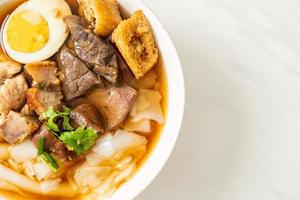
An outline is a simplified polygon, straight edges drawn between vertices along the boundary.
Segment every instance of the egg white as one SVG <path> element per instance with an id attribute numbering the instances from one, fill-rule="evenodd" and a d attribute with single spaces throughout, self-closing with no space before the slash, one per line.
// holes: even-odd
<path id="1" fill-rule="evenodd" d="M 36 62 L 48 59 L 56 53 L 63 44 L 67 37 L 69 32 L 66 24 L 63 20 L 64 17 L 72 14 L 69 5 L 63 0 L 29 0 L 18 7 L 10 16 L 4 26 L 3 33 L 3 44 L 5 52 L 14 60 L 18 62 L 23 64 Z M 25 10 L 32 11 L 39 13 L 45 20 L 48 24 L 49 30 L 49 38 L 47 44 L 39 50 L 34 52 L 26 53 L 16 51 L 12 48 L 8 42 L 7 33 L 7 27 L 12 16 L 16 14 Z"/>

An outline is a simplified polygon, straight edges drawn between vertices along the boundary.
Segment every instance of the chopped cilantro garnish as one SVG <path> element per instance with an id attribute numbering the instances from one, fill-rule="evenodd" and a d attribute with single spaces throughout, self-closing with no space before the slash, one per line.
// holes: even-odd
<path id="1" fill-rule="evenodd" d="M 63 129 L 68 131 L 73 130 L 74 130 L 70 124 L 69 121 L 69 116 L 71 112 L 71 109 L 66 107 L 63 108 L 65 109 L 61 112 L 58 112 L 53 109 L 53 107 L 49 107 L 47 111 L 45 112 L 45 116 L 48 118 L 47 123 L 47 127 L 50 131 L 55 132 L 60 132 L 60 130 L 56 121 L 57 121 L 58 118 L 62 118 L 63 121 L 62 126 L 63 124 Z"/>
<path id="2" fill-rule="evenodd" d="M 71 109 L 66 107 L 63 108 L 65 109 L 61 112 L 56 111 L 51 107 L 44 113 L 48 120 L 47 121 L 47 127 L 50 132 L 61 141 L 62 141 L 65 146 L 71 151 L 75 151 L 76 155 L 80 155 L 88 150 L 94 145 L 96 140 L 98 136 L 96 131 L 92 128 L 80 127 L 75 130 L 74 129 L 69 122 L 70 118 Z M 62 121 L 62 126 L 60 130 L 58 123 Z"/>
<path id="3" fill-rule="evenodd" d="M 69 120 L 70 118 L 67 116 L 63 116 L 63 129 L 69 131 L 70 131 L 74 130 L 72 126 L 70 125 Z"/>
<path id="4" fill-rule="evenodd" d="M 90 149 L 95 143 L 97 137 L 98 137 L 97 133 L 94 129 L 90 128 L 86 129 L 82 127 L 79 127 L 79 128 L 73 131 L 71 131 L 63 132 L 59 138 L 68 148 L 69 150 L 73 151 L 78 155 L 80 155 Z"/>

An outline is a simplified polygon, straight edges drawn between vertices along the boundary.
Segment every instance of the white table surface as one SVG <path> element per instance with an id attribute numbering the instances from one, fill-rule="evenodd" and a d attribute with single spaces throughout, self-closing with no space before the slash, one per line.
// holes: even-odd
<path id="1" fill-rule="evenodd" d="M 144 0 L 160 18 L 168 30 L 175 43 L 183 65 L 186 84 L 186 113 L 181 133 L 175 149 L 170 159 L 163 170 L 151 185 L 136 199 L 141 200 L 300 200 L 300 0 Z"/>

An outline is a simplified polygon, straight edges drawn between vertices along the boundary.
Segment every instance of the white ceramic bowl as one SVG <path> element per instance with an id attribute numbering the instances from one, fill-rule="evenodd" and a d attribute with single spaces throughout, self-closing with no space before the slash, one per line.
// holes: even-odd
<path id="1" fill-rule="evenodd" d="M 147 187 L 157 175 L 164 165 L 169 157 L 174 146 L 179 133 L 183 117 L 185 96 L 183 75 L 180 62 L 174 46 L 167 32 L 161 23 L 150 9 L 145 4 L 138 0 L 119 0 L 120 5 L 122 10 L 131 14 L 135 11 L 141 9 L 147 17 L 151 25 L 156 38 L 156 41 L 160 49 L 160 53 L 167 76 L 168 92 L 168 101 L 166 122 L 158 142 L 148 159 L 135 175 L 134 177 L 120 187 L 109 200 L 129 200 L 133 199 Z M 21 0 L 0 0 L 0 15 L 3 15 L 8 6 L 12 5 Z"/>

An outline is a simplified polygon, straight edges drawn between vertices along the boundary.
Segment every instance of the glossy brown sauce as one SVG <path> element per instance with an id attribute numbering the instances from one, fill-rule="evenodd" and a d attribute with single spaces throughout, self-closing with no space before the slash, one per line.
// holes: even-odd
<path id="1" fill-rule="evenodd" d="M 161 105 L 163 112 L 165 120 L 166 122 L 167 115 L 168 95 L 168 91 L 167 78 L 165 70 L 163 66 L 163 62 L 160 57 L 157 64 L 154 68 L 154 70 L 158 76 L 157 81 L 157 85 L 155 89 L 160 92 L 162 96 Z M 151 155 L 151 154 L 157 143 L 163 130 L 164 126 L 159 124 L 155 122 L 151 122 L 151 133 L 147 133 L 147 137 L 148 143 L 147 148 L 148 148 L 146 153 L 141 160 L 138 161 L 138 166 L 135 170 L 135 172 L 130 176 L 134 176 L 137 171 L 143 166 Z M 70 198 L 64 197 L 58 197 L 44 196 L 34 195 L 27 193 L 17 194 L 14 192 L 0 190 L 0 197 L 3 196 L 7 197 L 11 200 L 69 200 L 83 200 L 85 195 L 78 195 L 75 197 Z M 0 12 L 0 23 L 2 23 L 5 18 L 7 14 L 11 13 L 17 6 L 26 1 L 27 0 L 19 0 L 13 5 L 5 5 L 1 7 Z M 78 14 L 78 5 L 77 0 L 65 0 L 70 6 L 73 14 Z M 121 13 L 123 18 L 129 17 L 129 14 L 124 11 Z M 123 184 L 121 183 L 119 187 Z"/>

